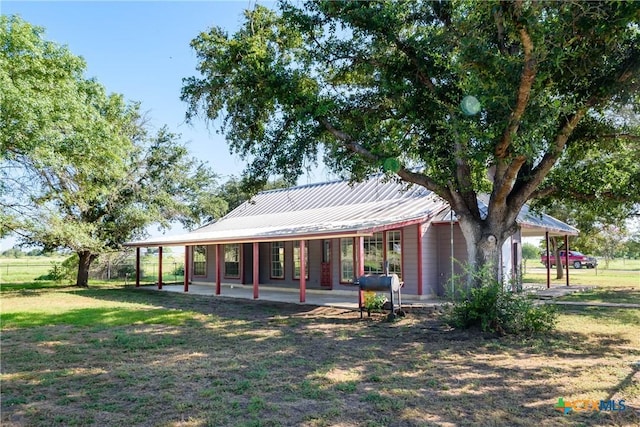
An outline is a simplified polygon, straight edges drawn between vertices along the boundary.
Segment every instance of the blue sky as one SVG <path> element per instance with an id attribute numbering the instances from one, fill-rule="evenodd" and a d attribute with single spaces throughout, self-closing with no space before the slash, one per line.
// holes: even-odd
<path id="1" fill-rule="evenodd" d="M 17 14 L 30 23 L 45 28 L 45 38 L 68 47 L 72 53 L 83 57 L 87 63 L 87 77 L 94 77 L 111 92 L 122 93 L 127 100 L 142 102 L 142 111 L 147 112 L 153 126 L 157 128 L 165 124 L 173 131 L 182 135 L 193 154 L 208 162 L 213 169 L 222 176 L 241 173 L 244 163 L 236 156 L 230 156 L 224 137 L 215 133 L 215 123 L 208 129 L 203 119 L 191 124 L 184 123 L 186 104 L 179 100 L 183 78 L 196 75 L 196 56 L 188 43 L 200 33 L 213 26 L 220 26 L 232 32 L 239 27 L 242 19 L 242 10 L 255 6 L 255 0 L 238 1 L 208 1 L 190 2 L 148 1 L 136 2 L 114 1 L 103 2 L 85 1 L 62 2 L 0 1 L 1 14 Z M 274 4 L 263 1 L 259 4 L 270 5 Z"/>
<path id="2" fill-rule="evenodd" d="M 152 126 L 158 128 L 166 124 L 173 132 L 181 134 L 193 154 L 208 163 L 224 182 L 229 175 L 239 175 L 245 167 L 237 155 L 230 155 L 224 136 L 215 133 L 216 122 L 208 126 L 200 118 L 190 125 L 184 122 L 186 104 L 179 100 L 183 78 L 197 75 L 196 67 L 197 59 L 189 44 L 199 33 L 215 26 L 221 27 L 232 33 L 240 27 L 243 10 L 255 7 L 256 0 L 220 1 L 101 1 L 12 1 L 0 0 L 0 12 L 4 15 L 17 14 L 30 23 L 45 28 L 45 39 L 67 46 L 73 54 L 83 57 L 87 64 L 86 77 L 96 78 L 108 91 L 123 94 L 126 100 L 142 102 L 142 110 L 147 112 Z M 323 167 L 300 179 L 300 183 L 317 182 L 330 177 Z M 13 240 L 0 241 L 0 251 L 14 245 Z M 273 6 L 274 2 L 257 0 L 260 5 Z"/>

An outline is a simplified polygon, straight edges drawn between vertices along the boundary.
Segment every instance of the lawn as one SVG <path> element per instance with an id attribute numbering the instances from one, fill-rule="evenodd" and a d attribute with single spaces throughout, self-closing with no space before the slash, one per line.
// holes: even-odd
<path id="1" fill-rule="evenodd" d="M 599 268 L 595 269 L 569 269 L 570 285 L 587 286 L 591 289 L 584 292 L 580 292 L 559 298 L 560 301 L 597 302 L 640 304 L 640 260 L 615 260 L 610 263 L 610 269 Z M 546 285 L 546 269 L 536 267 L 527 269 L 527 273 L 524 277 L 525 285 L 536 285 L 542 288 Z M 564 286 L 567 279 L 555 279 L 557 273 L 553 268 L 551 272 L 552 286 Z"/>
<path id="2" fill-rule="evenodd" d="M 570 268 L 569 272 L 570 284 L 575 285 L 597 286 L 603 288 L 614 288 L 631 287 L 640 288 L 640 271 L 631 270 L 597 269 L 577 269 Z M 546 270 L 543 268 L 528 268 L 527 273 L 524 277 L 524 282 L 533 284 L 546 285 Z M 566 278 L 556 279 L 556 272 L 554 268 L 551 271 L 551 285 L 564 285 L 566 282 Z"/>
<path id="3" fill-rule="evenodd" d="M 25 289 L 2 293 L 2 426 L 96 425 L 105 426 L 443 426 L 469 425 L 520 426 L 635 425 L 640 422 L 640 310 L 577 308 L 561 312 L 557 332 L 542 338 L 501 338 L 448 328 L 436 314 L 415 310 L 396 323 L 387 323 L 382 316 L 359 320 L 358 313 L 347 310 L 155 292 L 149 289 L 105 288 L 92 289 Z M 615 412 L 581 411 L 565 415 L 553 408 L 561 396 L 565 401 L 625 399 L 626 410 Z"/>

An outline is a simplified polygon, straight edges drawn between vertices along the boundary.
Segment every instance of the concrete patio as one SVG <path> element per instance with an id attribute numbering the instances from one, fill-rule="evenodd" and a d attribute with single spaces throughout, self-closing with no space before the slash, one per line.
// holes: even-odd
<path id="1" fill-rule="evenodd" d="M 285 288 L 266 285 L 259 285 L 259 300 L 290 303 L 297 304 L 332 307 L 358 310 L 358 291 L 347 286 L 342 286 L 346 289 L 323 290 L 319 289 L 307 289 L 305 302 L 301 304 L 299 289 L 295 288 Z M 215 295 L 215 284 L 203 284 L 191 283 L 187 294 L 203 295 L 215 297 L 247 299 L 253 299 L 253 286 L 222 283 L 220 295 Z M 444 301 L 437 299 L 418 299 L 415 295 L 402 296 L 402 307 L 435 307 L 441 305 Z M 157 290 L 157 286 L 144 286 L 139 289 L 159 291 L 184 293 L 184 284 L 164 284 L 161 290 Z"/>
<path id="2" fill-rule="evenodd" d="M 258 300 L 340 308 L 358 310 L 358 290 L 349 286 L 341 286 L 342 289 L 327 290 L 315 289 L 307 289 L 304 303 L 300 303 L 300 293 L 298 288 L 288 288 L 260 285 Z M 189 287 L 188 294 L 209 296 L 219 298 L 233 298 L 253 300 L 253 286 L 223 283 L 221 285 L 221 294 L 215 295 L 215 284 L 191 283 Z M 532 287 L 524 290 L 534 298 L 542 301 L 556 303 L 554 300 L 558 297 L 577 292 L 585 291 L 593 287 L 587 286 L 566 286 L 558 285 L 550 288 Z M 415 307 L 426 308 L 435 308 L 446 302 L 442 299 L 429 299 L 412 295 L 402 295 L 402 307 L 407 308 Z M 142 286 L 140 289 L 164 292 L 171 292 L 184 293 L 184 284 L 164 284 L 161 290 L 157 290 L 157 285 Z M 591 305 L 588 303 L 575 303 L 582 305 Z"/>

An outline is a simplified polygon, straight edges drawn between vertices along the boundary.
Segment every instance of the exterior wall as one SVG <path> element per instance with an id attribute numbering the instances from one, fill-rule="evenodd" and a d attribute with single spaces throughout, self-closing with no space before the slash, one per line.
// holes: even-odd
<path id="1" fill-rule="evenodd" d="M 216 269 L 216 245 L 206 245 L 206 277 L 202 280 L 215 283 Z M 190 260 L 191 268 L 193 268 L 193 247 L 190 247 L 191 254 L 190 255 Z"/>
<path id="2" fill-rule="evenodd" d="M 521 268 L 522 254 L 521 230 L 519 230 L 504 242 L 501 255 L 501 274 L 503 283 L 508 284 L 520 279 L 519 274 Z"/>
<path id="3" fill-rule="evenodd" d="M 437 248 L 438 282 L 437 295 L 443 296 L 452 291 L 451 276 L 451 228 L 450 224 L 437 224 L 432 226 L 436 234 Z M 453 243 L 454 249 L 453 256 L 454 260 L 453 265 L 453 275 L 456 276 L 464 274 L 464 266 L 467 259 L 466 242 L 458 224 L 454 222 L 453 229 Z"/>
<path id="4" fill-rule="evenodd" d="M 291 287 L 299 287 L 299 279 L 294 279 L 294 241 L 284 241 L 284 278 L 271 278 L 271 243 L 260 243 L 259 247 L 260 255 L 259 267 L 260 271 L 259 275 L 261 284 L 284 285 Z M 320 288 L 322 251 L 322 240 L 307 240 L 308 252 L 308 277 L 306 284 L 306 288 Z"/>
<path id="5" fill-rule="evenodd" d="M 419 277 L 418 276 L 418 265 L 420 261 L 418 258 L 418 233 L 419 225 L 411 225 L 401 229 L 402 241 L 402 279 L 404 282 L 404 286 L 401 293 L 416 295 L 418 292 Z"/>
<path id="6" fill-rule="evenodd" d="M 422 224 L 418 231 L 422 239 L 422 273 L 423 295 L 433 297 L 438 295 L 439 283 L 438 247 L 438 235 L 437 230 L 432 224 Z"/>

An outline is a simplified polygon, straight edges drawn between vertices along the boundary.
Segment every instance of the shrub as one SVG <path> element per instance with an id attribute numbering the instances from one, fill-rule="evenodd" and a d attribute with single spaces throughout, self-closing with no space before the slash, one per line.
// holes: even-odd
<path id="1" fill-rule="evenodd" d="M 460 298 L 449 305 L 446 310 L 447 322 L 456 327 L 465 328 L 480 327 L 482 331 L 502 334 L 525 334 L 529 335 L 548 332 L 554 328 L 556 321 L 556 312 L 554 307 L 550 305 L 536 305 L 524 295 L 506 291 L 502 284 L 494 280 L 488 281 L 485 276 L 482 286 L 461 292 Z"/>
<path id="2" fill-rule="evenodd" d="M 369 312 L 382 310 L 384 305 L 387 301 L 386 296 L 372 292 L 365 292 L 364 297 L 364 308 Z"/>
<path id="3" fill-rule="evenodd" d="M 65 281 L 72 283 L 75 279 L 78 267 L 78 259 L 77 255 L 73 255 L 61 263 L 51 262 L 52 266 L 46 275 L 39 276 L 36 280 L 52 280 L 59 284 Z"/>
<path id="4" fill-rule="evenodd" d="M 121 278 L 126 277 L 131 277 L 135 276 L 136 270 L 135 266 L 131 264 L 121 264 L 116 267 L 116 271 L 117 277 Z"/>

